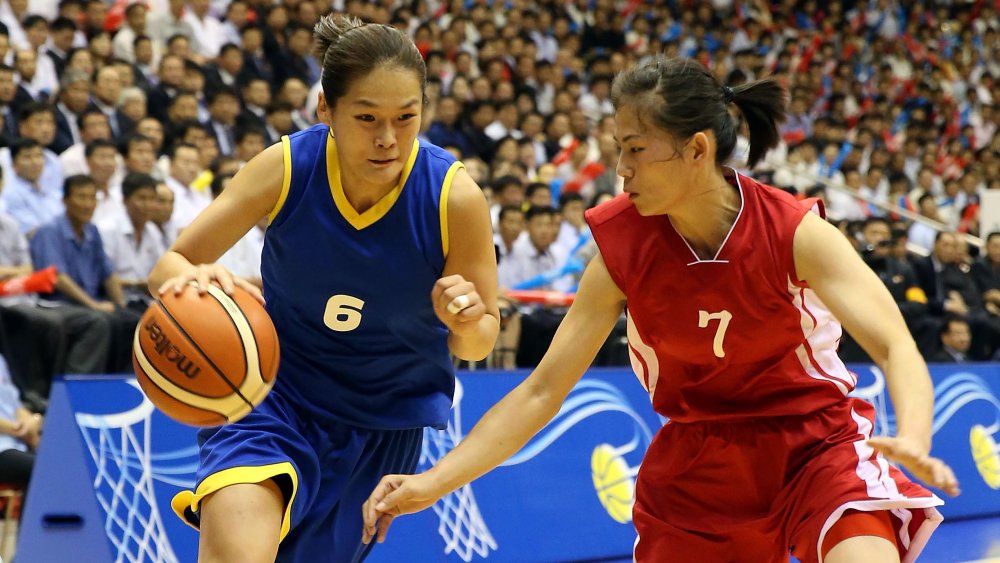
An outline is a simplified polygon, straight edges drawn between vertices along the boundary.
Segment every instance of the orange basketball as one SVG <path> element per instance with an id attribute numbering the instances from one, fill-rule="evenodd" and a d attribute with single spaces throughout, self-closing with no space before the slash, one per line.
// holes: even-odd
<path id="1" fill-rule="evenodd" d="M 263 400 L 273 385 L 279 362 L 279 344 L 275 329 L 266 311 L 247 291 L 237 288 L 231 297 L 214 285 L 202 296 L 192 284 L 179 295 L 167 293 L 149 307 L 138 324 L 133 343 L 133 365 L 141 388 L 156 406 L 173 419 L 194 426 L 212 426 L 239 420 Z"/>

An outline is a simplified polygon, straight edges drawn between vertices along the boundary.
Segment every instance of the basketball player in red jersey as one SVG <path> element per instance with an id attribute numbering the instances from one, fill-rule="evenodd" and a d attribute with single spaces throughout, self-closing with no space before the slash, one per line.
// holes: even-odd
<path id="1" fill-rule="evenodd" d="M 657 412 L 671 419 L 654 438 L 638 475 L 633 519 L 638 533 L 634 556 L 638 562 L 689 561 L 769 563 L 788 560 L 789 552 L 803 562 L 913 562 L 941 518 L 935 507 L 943 501 L 887 463 L 895 461 L 921 480 L 952 495 L 959 493 L 954 473 L 940 460 L 930 456 L 933 391 L 927 369 L 889 293 L 838 231 L 785 192 L 761 184 L 724 166 L 735 146 L 740 115 L 749 132 L 751 167 L 777 142 L 787 94 L 772 78 L 729 89 L 695 61 L 661 58 L 619 74 L 613 88 L 617 137 L 622 147 L 618 167 L 627 192 L 590 212 L 587 217 L 602 254 L 589 264 L 574 303 L 543 360 L 531 376 L 489 411 L 460 445 L 428 472 L 415 476 L 386 476 L 365 503 L 365 540 L 382 539 L 393 517 L 419 510 L 506 460 L 549 420 L 590 363 L 624 309 L 627 314 L 632 363 Z M 885 371 L 897 415 L 896 436 L 872 439 L 873 406 L 847 395 L 857 382 L 835 354 L 842 324 Z"/>

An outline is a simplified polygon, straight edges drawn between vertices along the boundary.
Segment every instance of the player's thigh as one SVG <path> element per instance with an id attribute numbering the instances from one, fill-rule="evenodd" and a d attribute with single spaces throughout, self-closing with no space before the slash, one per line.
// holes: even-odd
<path id="1" fill-rule="evenodd" d="M 259 483 L 230 485 L 219 490 L 206 497 L 201 503 L 200 522 L 201 531 L 199 549 L 199 563 L 273 563 L 277 554 L 282 522 L 286 501 L 277 484 L 271 478 Z"/>
<path id="2" fill-rule="evenodd" d="M 867 563 L 900 563 L 899 553 L 895 545 L 890 541 L 884 538 L 875 536 L 854 536 L 840 542 L 830 549 L 824 558 L 824 563 L 853 563 L 863 561 Z"/>

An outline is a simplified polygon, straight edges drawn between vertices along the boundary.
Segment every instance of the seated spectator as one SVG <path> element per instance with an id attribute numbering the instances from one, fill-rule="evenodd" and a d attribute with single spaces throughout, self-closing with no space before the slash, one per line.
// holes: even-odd
<path id="1" fill-rule="evenodd" d="M 955 233 L 943 231 L 938 233 L 931 256 L 914 261 L 914 267 L 918 280 L 928 299 L 928 312 L 942 322 L 944 317 L 948 315 L 964 316 L 972 327 L 974 337 L 970 354 L 976 360 L 990 359 L 1000 343 L 1000 316 L 986 308 L 981 295 L 970 273 L 970 267 L 961 260 L 958 237 Z"/>
<path id="2" fill-rule="evenodd" d="M 174 225 L 172 219 L 174 204 L 174 192 L 164 183 L 158 183 L 156 187 L 156 198 L 151 216 L 151 220 L 154 226 L 160 231 L 165 247 L 169 249 L 176 239 L 179 230 Z"/>
<path id="3" fill-rule="evenodd" d="M 67 176 L 79 174 L 90 174 L 86 161 L 86 144 L 99 139 L 110 141 L 111 137 L 111 130 L 107 117 L 97 109 L 91 108 L 82 112 L 78 118 L 77 125 L 80 141 L 73 144 L 59 155 L 59 160 L 62 167 L 63 174 Z"/>
<path id="4" fill-rule="evenodd" d="M 176 55 L 166 54 L 160 60 L 157 74 L 159 81 L 148 94 L 148 113 L 163 123 L 168 123 L 168 109 L 182 87 L 184 76 L 184 59 Z"/>
<path id="5" fill-rule="evenodd" d="M 566 257 L 553 247 L 558 231 L 558 213 L 553 207 L 530 207 L 526 213 L 526 234 L 521 236 L 514 244 L 511 251 L 499 265 L 498 272 L 500 287 L 505 289 L 514 288 L 519 284 L 526 281 L 540 278 L 555 272 L 564 265 Z M 534 289 L 565 291 L 569 290 L 573 283 L 572 276 L 565 275 L 550 281 L 546 280 L 532 287 Z"/>
<path id="6" fill-rule="evenodd" d="M 51 145 L 55 138 L 56 131 L 54 113 L 52 106 L 42 103 L 31 103 L 24 106 L 20 111 L 17 122 L 17 129 L 21 139 L 34 139 L 43 148 L 42 153 L 43 158 L 42 169 L 39 182 L 44 188 L 58 194 L 64 176 L 59 160 L 58 155 L 45 147 Z M 5 148 L 0 150 L 0 165 L 3 169 L 4 176 L 10 179 L 12 168 L 12 154 Z"/>
<path id="7" fill-rule="evenodd" d="M 514 176 L 501 176 L 492 181 L 492 186 L 494 203 L 491 207 L 491 215 L 493 219 L 494 231 L 496 231 L 499 221 L 499 213 L 502 208 L 506 206 L 515 206 L 520 208 L 524 205 L 525 199 L 525 191 L 521 180 Z"/>
<path id="8" fill-rule="evenodd" d="M 216 138 L 221 154 L 231 155 L 235 149 L 235 123 L 240 111 L 239 98 L 234 89 L 227 87 L 222 87 L 210 95 L 207 99 L 211 119 L 205 124 L 208 129 Z"/>
<path id="9" fill-rule="evenodd" d="M 578 248 L 582 242 L 581 237 L 588 236 L 589 228 L 586 224 L 584 217 L 585 208 L 583 198 L 578 192 L 563 192 L 559 198 L 559 211 L 561 218 L 558 235 L 554 245 L 562 254 L 569 256 L 573 250 Z"/>
<path id="10" fill-rule="evenodd" d="M 127 175 L 122 184 L 122 195 L 126 214 L 98 225 L 105 251 L 110 259 L 115 273 L 120 278 L 128 306 L 142 313 L 150 303 L 147 278 L 158 260 L 166 251 L 161 233 L 151 220 L 156 194 L 156 181 L 149 175 L 135 173 Z"/>
<path id="11" fill-rule="evenodd" d="M 0 324 L 8 336 L 8 356 L 18 387 L 27 395 L 47 397 L 52 378 L 58 373 L 102 373 L 105 368 L 109 338 L 109 324 L 99 313 L 77 306 L 40 307 L 37 295 L 28 293 L 0 297 Z M 0 280 L 29 273 L 34 270 L 27 240 L 12 217 L 0 212 Z"/>
<path id="12" fill-rule="evenodd" d="M 21 403 L 17 387 L 13 385 L 8 367 L 2 355 L 0 358 L 0 482 L 9 483 L 22 488 L 27 488 L 32 472 L 35 459 L 35 452 L 40 442 L 43 419 L 42 415 L 32 412 Z"/>
<path id="13" fill-rule="evenodd" d="M 92 106 L 106 115 L 113 135 L 116 139 L 133 131 L 135 125 L 117 106 L 123 86 L 120 75 L 116 69 L 111 66 L 106 66 L 96 71 L 92 84 Z"/>
<path id="14" fill-rule="evenodd" d="M 525 203 L 530 207 L 552 207 L 552 188 L 547 184 L 539 182 L 532 182 L 525 189 Z"/>
<path id="15" fill-rule="evenodd" d="M 165 183 L 174 192 L 174 204 L 172 220 L 179 230 L 190 224 L 198 214 L 208 206 L 211 201 L 210 195 L 196 190 L 191 186 L 201 171 L 198 149 L 194 145 L 186 144 L 178 144 L 173 147 L 170 165 L 170 173 Z"/>
<path id="16" fill-rule="evenodd" d="M 969 323 L 962 317 L 955 316 L 946 318 L 940 330 L 939 339 L 940 348 L 928 357 L 928 362 L 951 363 L 965 363 L 970 361 L 969 352 L 972 340 Z"/>
<path id="17" fill-rule="evenodd" d="M 47 148 L 60 155 L 71 146 L 82 141 L 80 119 L 89 104 L 90 79 L 83 71 L 72 70 L 62 75 L 54 116 L 56 121 L 56 132 L 55 139 Z"/>
<path id="18" fill-rule="evenodd" d="M 45 166 L 44 150 L 38 140 L 23 138 L 14 142 L 8 149 L 3 149 L 11 156 L 13 173 L 9 177 L 6 186 L 0 195 L 7 212 L 16 220 L 22 232 L 30 237 L 39 226 L 53 219 L 63 212 L 63 204 L 56 191 L 42 182 L 43 171 Z"/>
<path id="19" fill-rule="evenodd" d="M 937 232 L 932 226 L 918 221 L 914 221 L 909 230 L 908 236 L 909 241 L 922 248 L 929 250 L 933 247 Z M 936 199 L 932 193 L 923 193 L 918 200 L 918 208 L 921 216 L 934 221 L 941 222 L 941 218 L 938 213 L 938 209 Z"/>
<path id="20" fill-rule="evenodd" d="M 266 148 L 265 142 L 266 136 L 264 129 L 259 126 L 247 124 L 236 127 L 234 138 L 236 144 L 233 156 L 240 162 L 241 167 L 251 159 Z"/>
<path id="21" fill-rule="evenodd" d="M 94 181 L 97 188 L 97 206 L 94 213 L 93 223 L 97 224 L 119 219 L 125 215 L 121 190 L 121 176 L 124 168 L 124 164 L 114 145 L 109 140 L 97 139 L 90 142 L 85 149 L 85 162 L 88 174 Z"/>
<path id="22" fill-rule="evenodd" d="M 993 311 L 1000 311 L 1000 232 L 992 232 L 987 237 L 985 251 L 981 257 L 973 263 L 971 272 L 977 288 L 981 295 L 987 309 Z"/>
<path id="23" fill-rule="evenodd" d="M 496 249 L 498 263 L 503 261 L 511 252 L 515 242 L 525 230 L 525 220 L 524 213 L 519 205 L 506 205 L 500 208 L 497 231 L 494 235 L 494 245 Z"/>
<path id="24" fill-rule="evenodd" d="M 115 373 L 129 371 L 131 365 L 129 352 L 132 338 L 139 315 L 125 309 L 126 303 L 121 281 L 114 272 L 97 228 L 91 221 L 96 203 L 96 185 L 89 176 L 77 175 L 66 179 L 64 187 L 65 214 L 40 227 L 30 242 L 31 259 L 38 268 L 55 266 L 59 272 L 54 296 L 59 302 L 78 304 L 109 316 L 113 336 L 108 369 Z"/>
<path id="25" fill-rule="evenodd" d="M 439 146 L 455 146 L 459 148 L 463 155 L 472 155 L 474 150 L 470 143 L 468 138 L 460 126 L 458 120 L 461 110 L 461 103 L 453 97 L 447 96 L 441 98 L 438 102 L 434 117 L 425 136 L 433 143 Z"/>

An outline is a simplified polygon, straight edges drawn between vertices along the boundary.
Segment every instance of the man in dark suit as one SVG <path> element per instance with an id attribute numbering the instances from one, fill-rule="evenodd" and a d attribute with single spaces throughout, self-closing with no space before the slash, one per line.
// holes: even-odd
<path id="1" fill-rule="evenodd" d="M 946 318 L 940 330 L 939 336 L 940 348 L 928 357 L 928 361 L 942 363 L 964 363 L 970 361 L 968 353 L 971 346 L 972 336 L 969 324 L 964 318 L 955 316 Z"/>
<path id="2" fill-rule="evenodd" d="M 969 353 L 973 359 L 982 360 L 990 358 L 1000 343 L 1000 308 L 984 301 L 973 279 L 970 266 L 961 260 L 958 235 L 951 232 L 942 231 L 937 234 L 932 254 L 925 258 L 914 261 L 914 269 L 918 280 L 927 297 L 928 312 L 941 324 L 948 315 L 964 316 L 972 329 L 972 343 Z"/>
<path id="3" fill-rule="evenodd" d="M 972 276 L 980 293 L 988 306 L 1000 307 L 1000 232 L 992 232 L 987 236 L 986 251 L 984 255 L 972 265 Z"/>
<path id="4" fill-rule="evenodd" d="M 61 78 L 65 69 L 68 53 L 73 46 L 74 39 L 77 29 L 75 23 L 69 18 L 61 16 L 55 19 L 50 26 L 50 34 L 51 40 L 49 45 L 45 50 L 45 55 L 51 59 L 58 75 Z"/>
<path id="5" fill-rule="evenodd" d="M 206 83 L 205 88 L 206 94 L 210 96 L 215 92 L 223 88 L 230 88 L 239 89 L 249 77 L 243 70 L 244 58 L 241 50 L 236 44 L 228 43 L 222 46 L 219 54 L 215 61 L 206 65 L 204 70 Z"/>
<path id="6" fill-rule="evenodd" d="M 235 90 L 228 88 L 223 88 L 211 94 L 208 100 L 209 111 L 211 116 L 205 125 L 215 137 L 221 154 L 232 155 L 235 149 L 235 128 L 236 120 L 240 113 L 240 107 L 239 98 Z"/>
<path id="7" fill-rule="evenodd" d="M 86 110 L 89 104 L 89 78 L 85 72 L 75 69 L 70 69 L 63 76 L 60 82 L 60 90 L 55 112 L 56 126 L 56 138 L 48 148 L 57 154 L 60 154 L 73 145 L 81 141 L 78 125 L 79 116 Z"/>
<path id="8" fill-rule="evenodd" d="M 95 107 L 107 116 L 112 130 L 113 137 L 119 138 L 130 133 L 134 128 L 134 123 L 118 109 L 117 105 L 122 89 L 122 83 L 118 71 L 112 65 L 108 65 L 95 72 L 92 87 L 92 106 Z"/>
<path id="9" fill-rule="evenodd" d="M 150 90 L 148 97 L 148 113 L 165 123 L 168 119 L 167 110 L 176 94 L 183 86 L 185 68 L 184 61 L 180 56 L 168 54 L 161 57 L 158 73 L 159 83 Z"/>
<path id="10" fill-rule="evenodd" d="M 3 125 L 0 131 L 0 145 L 7 146 L 18 137 L 17 120 L 17 107 L 14 103 L 16 92 L 15 72 L 13 68 L 0 63 L 0 112 L 3 118 Z"/>

